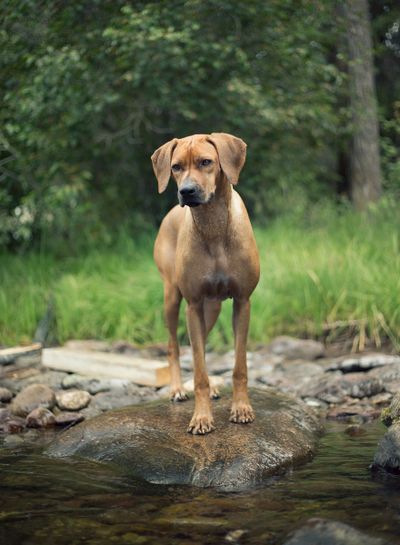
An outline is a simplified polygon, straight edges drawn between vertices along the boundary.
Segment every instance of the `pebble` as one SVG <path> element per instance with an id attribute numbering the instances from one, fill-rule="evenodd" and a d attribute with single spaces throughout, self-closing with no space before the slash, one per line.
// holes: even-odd
<path id="1" fill-rule="evenodd" d="M 74 425 L 84 420 L 85 416 L 80 412 L 74 412 L 65 411 L 58 413 L 55 417 L 55 421 L 56 425 L 63 426 L 69 426 Z"/>
<path id="2" fill-rule="evenodd" d="M 10 402 L 13 396 L 13 394 L 9 389 L 4 387 L 0 387 L 0 402 L 5 403 L 6 403 Z"/>
<path id="3" fill-rule="evenodd" d="M 24 430 L 25 426 L 25 419 L 17 416 L 11 416 L 10 418 L 5 420 L 0 426 L 1 430 L 6 433 L 11 434 L 19 433 Z"/>
<path id="4" fill-rule="evenodd" d="M 83 390 L 75 390 L 71 391 L 65 391 L 57 392 L 56 397 L 58 407 L 63 410 L 72 411 L 77 411 L 84 408 L 88 406 L 91 400 L 91 395 L 87 392 Z"/>
<path id="5" fill-rule="evenodd" d="M 23 389 L 14 399 L 11 404 L 10 409 L 13 414 L 16 415 L 25 417 L 34 409 L 38 407 L 44 407 L 50 409 L 54 406 L 56 401 L 54 392 L 49 386 L 42 384 L 33 384 Z"/>
<path id="6" fill-rule="evenodd" d="M 21 437 L 17 435 L 9 435 L 4 438 L 4 446 L 11 448 L 14 448 L 20 446 L 24 443 L 24 439 Z"/>
<path id="7" fill-rule="evenodd" d="M 26 423 L 27 427 L 32 428 L 42 428 L 51 427 L 56 424 L 56 419 L 53 413 L 47 409 L 43 407 L 38 407 L 29 413 L 29 414 L 26 418 Z"/>

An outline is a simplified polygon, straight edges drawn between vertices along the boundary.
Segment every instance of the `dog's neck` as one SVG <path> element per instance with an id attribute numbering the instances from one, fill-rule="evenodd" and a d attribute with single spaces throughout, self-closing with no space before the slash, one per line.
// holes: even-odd
<path id="1" fill-rule="evenodd" d="M 208 203 L 190 209 L 196 230 L 201 234 L 202 238 L 209 240 L 223 239 L 226 235 L 231 211 L 232 187 L 222 172 L 217 182 L 215 194 Z"/>

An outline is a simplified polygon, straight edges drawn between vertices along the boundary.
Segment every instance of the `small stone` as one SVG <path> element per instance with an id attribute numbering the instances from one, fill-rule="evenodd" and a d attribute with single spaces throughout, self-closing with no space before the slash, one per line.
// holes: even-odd
<path id="1" fill-rule="evenodd" d="M 55 395 L 53 391 L 49 386 L 41 384 L 33 384 L 23 389 L 13 400 L 10 407 L 11 412 L 16 415 L 25 417 L 34 409 L 38 407 L 44 407 L 50 409 L 55 405 Z"/>
<path id="2" fill-rule="evenodd" d="M 0 402 L 5 403 L 6 403 L 10 402 L 13 396 L 13 394 L 9 389 L 4 387 L 0 387 Z"/>
<path id="3" fill-rule="evenodd" d="M 20 446 L 24 444 L 24 440 L 22 437 L 15 435 L 9 435 L 4 438 L 4 446 L 11 448 L 15 448 Z"/>
<path id="4" fill-rule="evenodd" d="M 64 411 L 62 412 L 61 412 L 55 416 L 55 421 L 56 425 L 63 426 L 70 426 L 78 423 L 84 420 L 85 418 L 83 414 L 79 412 L 72 412 Z"/>
<path id="5" fill-rule="evenodd" d="M 0 408 L 0 424 L 4 422 L 11 417 L 11 415 L 10 411 L 6 408 Z"/>
<path id="6" fill-rule="evenodd" d="M 376 406 L 384 406 L 388 404 L 389 404 L 393 397 L 392 393 L 387 392 L 383 392 L 381 393 L 376 395 L 370 398 L 370 401 Z"/>
<path id="7" fill-rule="evenodd" d="M 363 435 L 365 435 L 366 432 L 364 428 L 363 429 L 360 425 L 354 424 L 346 427 L 345 432 L 345 433 L 351 437 L 355 437 Z"/>
<path id="8" fill-rule="evenodd" d="M 51 427 L 56 424 L 56 419 L 53 413 L 47 409 L 43 407 L 38 407 L 29 413 L 29 414 L 26 418 L 26 423 L 27 427 L 32 428 L 42 428 Z"/>
<path id="9" fill-rule="evenodd" d="M 57 404 L 60 409 L 70 411 L 76 411 L 87 407 L 91 400 L 91 395 L 87 392 L 83 390 L 74 390 L 72 391 L 62 391 L 57 393 L 56 396 Z"/>
<path id="10" fill-rule="evenodd" d="M 11 416 L 10 418 L 6 420 L 1 424 L 1 428 L 3 432 L 10 434 L 20 433 L 25 427 L 25 419 L 21 418 L 17 416 Z"/>
<path id="11" fill-rule="evenodd" d="M 225 537 L 225 540 L 229 543 L 238 543 L 239 539 L 248 531 L 241 529 L 236 529 L 238 530 L 233 530 L 227 533 Z"/>

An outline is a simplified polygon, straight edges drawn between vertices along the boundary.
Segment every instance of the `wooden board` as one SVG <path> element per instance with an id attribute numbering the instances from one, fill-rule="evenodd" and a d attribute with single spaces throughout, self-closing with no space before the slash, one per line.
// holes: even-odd
<path id="1" fill-rule="evenodd" d="M 34 363 L 40 363 L 42 347 L 41 343 L 36 343 L 31 345 L 14 347 L 0 350 L 0 365 L 8 365 L 14 363 L 20 364 L 22 365 Z"/>
<path id="2" fill-rule="evenodd" d="M 63 348 L 49 348 L 43 349 L 42 358 L 42 364 L 46 367 L 57 370 L 72 372 L 92 377 L 115 378 L 127 379 L 135 383 L 140 385 L 161 387 L 170 383 L 170 374 L 168 365 L 163 362 L 130 356 L 110 353 L 91 351 L 80 351 Z"/>

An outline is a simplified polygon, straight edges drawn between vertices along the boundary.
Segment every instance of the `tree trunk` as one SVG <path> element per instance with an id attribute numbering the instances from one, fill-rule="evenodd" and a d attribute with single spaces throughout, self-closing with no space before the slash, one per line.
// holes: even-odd
<path id="1" fill-rule="evenodd" d="M 379 151 L 379 134 L 373 64 L 371 30 L 367 0 L 345 0 L 344 7 L 346 30 L 349 54 L 349 76 L 350 98 L 353 122 L 352 141 L 350 157 L 350 178 L 351 196 L 356 209 L 365 209 L 369 203 L 379 200 L 381 192 L 381 175 Z"/>

